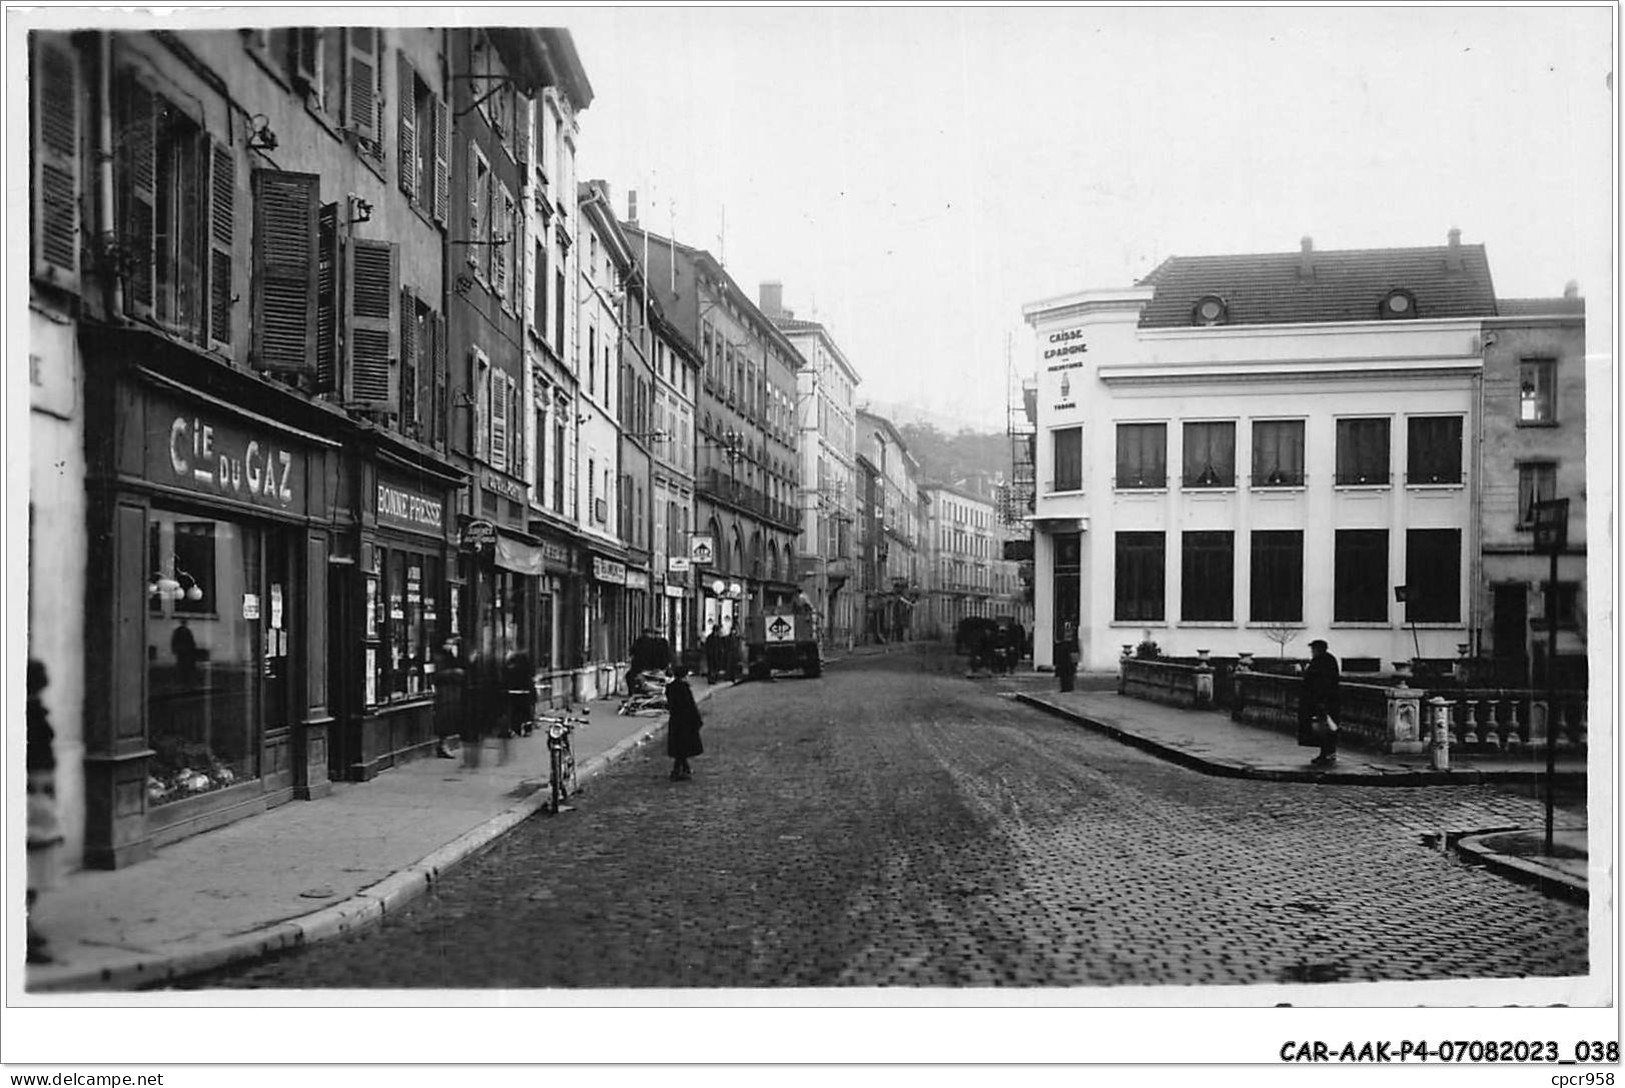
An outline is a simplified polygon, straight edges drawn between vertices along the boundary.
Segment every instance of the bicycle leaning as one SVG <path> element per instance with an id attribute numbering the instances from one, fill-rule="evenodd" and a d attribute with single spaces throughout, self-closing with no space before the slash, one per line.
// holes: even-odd
<path id="1" fill-rule="evenodd" d="M 571 737 L 577 727 L 588 723 L 588 717 L 575 717 L 568 714 L 538 714 L 534 720 L 538 726 L 545 728 L 549 760 L 551 801 L 546 810 L 553 814 L 570 810 L 563 802 L 578 791 L 578 786 Z M 585 715 L 591 712 L 584 708 L 581 713 Z"/>

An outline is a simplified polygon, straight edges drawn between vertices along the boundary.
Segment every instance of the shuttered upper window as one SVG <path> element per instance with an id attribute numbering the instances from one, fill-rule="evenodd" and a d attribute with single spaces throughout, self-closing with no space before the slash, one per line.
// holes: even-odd
<path id="1" fill-rule="evenodd" d="M 78 57 L 66 34 L 37 31 L 32 34 L 31 152 L 32 242 L 33 274 L 60 286 L 74 291 L 79 287 L 81 120 Z"/>
<path id="2" fill-rule="evenodd" d="M 253 330 L 250 363 L 260 370 L 315 374 L 317 361 L 317 322 L 319 178 L 315 175 L 256 169 L 251 177 L 254 206 L 253 302 Z"/>

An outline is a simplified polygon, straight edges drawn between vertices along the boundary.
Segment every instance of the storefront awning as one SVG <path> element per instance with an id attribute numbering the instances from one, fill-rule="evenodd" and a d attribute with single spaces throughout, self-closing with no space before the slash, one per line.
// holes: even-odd
<path id="1" fill-rule="evenodd" d="M 544 556 L 541 548 L 535 545 L 520 541 L 499 533 L 495 542 L 494 561 L 496 566 L 520 574 L 534 576 L 542 575 L 545 569 Z"/>

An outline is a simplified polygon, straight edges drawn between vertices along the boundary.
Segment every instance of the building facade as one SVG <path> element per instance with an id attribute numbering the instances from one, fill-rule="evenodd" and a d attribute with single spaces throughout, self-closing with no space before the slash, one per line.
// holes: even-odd
<path id="1" fill-rule="evenodd" d="M 1482 437 L 1477 453 L 1480 546 L 1474 588 L 1476 656 L 1485 661 L 1498 685 L 1545 687 L 1549 636 L 1546 620 L 1551 611 L 1557 616 L 1557 679 L 1563 687 L 1586 687 L 1587 546 L 1585 305 L 1572 286 L 1562 299 L 1499 299 L 1496 317 L 1483 323 Z M 1569 499 L 1567 546 L 1559 558 L 1555 599 L 1552 595 L 1549 555 L 1534 552 L 1534 502 L 1562 498 Z"/>
<path id="2" fill-rule="evenodd" d="M 695 534 L 712 545 L 711 561 L 695 568 L 701 591 L 698 634 L 716 624 L 732 632 L 749 612 L 792 602 L 798 592 L 799 475 L 794 407 L 796 374 L 804 364 L 798 352 L 710 254 L 625 223 L 634 248 L 647 253 L 650 290 L 668 319 L 683 336 L 699 345 L 703 368 L 695 406 Z"/>
<path id="3" fill-rule="evenodd" d="M 1304 652 L 1310 638 L 1325 637 L 1351 672 L 1418 657 L 1454 660 L 1470 629 L 1468 578 L 1474 511 L 1469 491 L 1481 322 L 1496 309 L 1483 247 L 1462 245 L 1454 230 L 1446 247 L 1317 253 L 1306 238 L 1299 254 L 1170 259 L 1133 288 L 1084 292 L 1028 305 L 1024 313 L 1037 334 L 1037 494 L 1035 508 L 1035 665 L 1051 665 L 1054 640 L 1075 624 L 1083 668 L 1108 669 L 1128 647 L 1150 640 L 1166 655 Z"/>
<path id="4" fill-rule="evenodd" d="M 917 637 L 915 609 L 923 595 L 922 545 L 923 503 L 920 491 L 920 468 L 897 429 L 889 420 L 860 408 L 857 412 L 857 452 L 873 468 L 873 520 L 869 542 L 874 554 L 875 581 L 866 601 L 866 628 L 872 641 L 902 641 Z"/>
<path id="5" fill-rule="evenodd" d="M 827 647 L 850 647 L 859 626 L 858 594 L 853 591 L 857 517 L 855 391 L 862 379 L 822 323 L 798 319 L 783 306 L 781 283 L 766 282 L 759 289 L 760 306 L 796 348 L 806 364 L 797 375 L 796 414 L 799 441 L 802 523 L 802 584 L 820 619 L 822 639 Z"/>
<path id="6" fill-rule="evenodd" d="M 920 633 L 925 637 L 952 638 L 959 622 L 967 617 L 1015 617 L 1012 584 L 1015 566 L 1003 560 L 1002 542 L 993 501 L 969 490 L 928 482 L 920 490 L 926 501 L 927 518 L 922 535 L 926 556 Z"/>

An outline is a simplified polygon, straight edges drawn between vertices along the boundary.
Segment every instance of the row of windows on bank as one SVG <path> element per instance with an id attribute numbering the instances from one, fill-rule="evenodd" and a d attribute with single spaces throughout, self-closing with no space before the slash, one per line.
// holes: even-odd
<path id="1" fill-rule="evenodd" d="M 1247 553 L 1239 558 L 1248 567 L 1246 615 L 1239 615 L 1235 592 L 1236 532 L 1224 531 L 1182 531 L 1176 543 L 1181 580 L 1177 617 L 1170 617 L 1167 596 L 1168 534 L 1160 531 L 1127 531 L 1115 533 L 1114 620 L 1147 621 L 1303 623 L 1305 594 L 1303 530 L 1257 530 L 1245 535 Z M 1396 585 L 1406 586 L 1405 622 L 1432 623 L 1461 622 L 1461 529 L 1406 529 L 1401 580 L 1390 573 L 1390 531 L 1385 529 L 1335 530 L 1331 591 L 1332 622 L 1388 624 Z M 1058 551 L 1057 578 L 1077 573 L 1062 566 L 1067 551 Z"/>
<path id="2" fill-rule="evenodd" d="M 1461 484 L 1463 461 L 1463 416 L 1410 416 L 1406 421 L 1406 482 L 1410 484 Z M 1387 485 L 1391 483 L 1391 420 L 1385 416 L 1337 419 L 1334 476 L 1336 485 Z M 1234 488 L 1237 484 L 1236 421 L 1203 421 L 1182 423 L 1182 488 Z M 1303 487 L 1306 481 L 1305 420 L 1253 420 L 1251 487 Z M 1119 489 L 1160 489 L 1168 487 L 1168 423 L 1117 423 L 1114 485 Z M 1052 492 L 1079 490 L 1083 487 L 1082 426 L 1055 428 Z"/>

